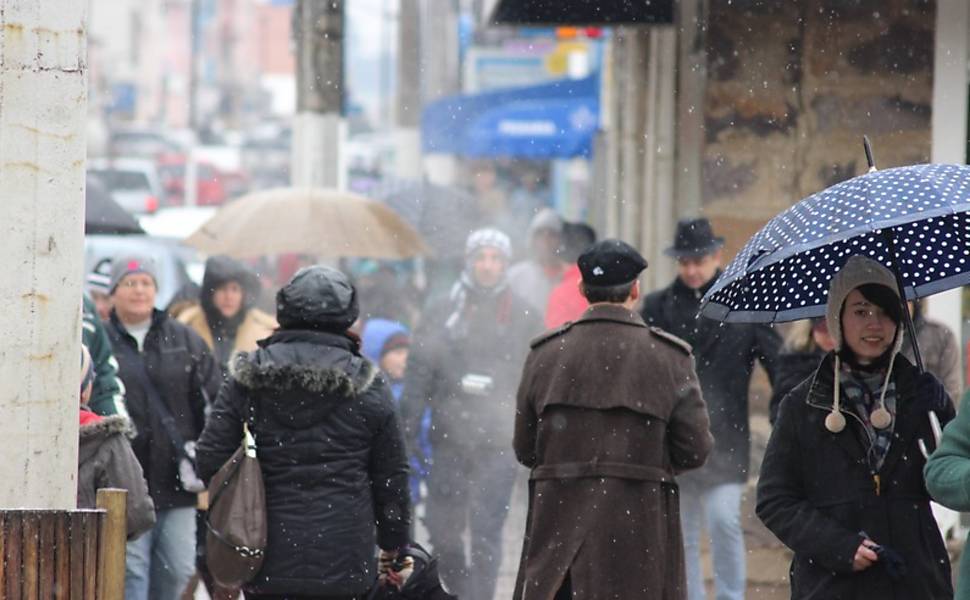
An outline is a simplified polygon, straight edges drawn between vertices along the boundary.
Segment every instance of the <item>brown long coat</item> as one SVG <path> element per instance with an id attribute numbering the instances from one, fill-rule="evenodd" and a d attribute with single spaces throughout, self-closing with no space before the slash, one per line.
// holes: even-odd
<path id="1" fill-rule="evenodd" d="M 529 513 L 515 600 L 552 600 L 569 572 L 574 600 L 684 599 L 686 592 L 678 490 L 673 474 L 702 465 L 713 445 L 706 406 L 702 398 L 689 346 L 673 336 L 646 326 L 640 316 L 619 305 L 598 304 L 590 307 L 581 319 L 536 339 L 526 363 L 518 394 L 514 447 L 518 460 L 531 469 Z"/>

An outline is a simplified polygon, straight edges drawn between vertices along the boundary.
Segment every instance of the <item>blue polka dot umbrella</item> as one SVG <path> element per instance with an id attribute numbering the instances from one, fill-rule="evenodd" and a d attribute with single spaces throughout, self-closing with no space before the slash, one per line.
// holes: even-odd
<path id="1" fill-rule="evenodd" d="M 970 167 L 965 165 L 924 164 L 874 171 L 848 180 L 808 197 L 772 219 L 752 237 L 703 298 L 702 315 L 725 322 L 784 322 L 824 315 L 830 279 L 852 255 L 865 255 L 893 270 L 907 299 L 919 298 L 970 283 Z"/>

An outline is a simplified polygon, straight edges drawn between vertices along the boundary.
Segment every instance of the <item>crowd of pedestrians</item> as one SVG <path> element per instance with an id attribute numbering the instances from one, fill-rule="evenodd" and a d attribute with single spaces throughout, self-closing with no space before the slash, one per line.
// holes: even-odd
<path id="1" fill-rule="evenodd" d="M 773 430 L 757 481 L 757 515 L 794 554 L 791 574 L 792 598 L 885 597 L 931 599 L 953 597 L 947 552 L 930 509 L 931 494 L 957 509 L 968 506 L 964 473 L 970 473 L 970 421 L 958 417 L 927 466 L 917 442 L 932 439 L 925 412 L 950 422 L 962 391 L 957 341 L 946 327 L 927 318 L 921 304 L 909 304 L 928 372 L 917 371 L 902 336 L 903 309 L 891 273 L 877 263 L 853 257 L 832 280 L 825 317 L 797 323 L 785 330 L 760 324 L 724 324 L 698 316 L 701 299 L 721 274 L 724 241 L 704 218 L 680 221 L 666 252 L 678 275 L 663 289 L 642 290 L 639 277 L 649 265 L 636 249 L 618 240 L 601 240 L 587 224 L 567 222 L 549 208 L 535 212 L 524 249 L 517 251 L 508 235 L 491 226 L 469 233 L 462 270 L 446 294 L 428 299 L 419 314 L 395 309 L 388 277 L 380 302 L 370 302 L 347 274 L 332 267 L 303 268 L 277 293 L 275 317 L 255 308 L 261 283 L 248 265 L 223 255 L 209 258 L 198 295 L 166 312 L 155 307 L 158 280 L 151 258 L 120 255 L 88 275 L 84 308 L 80 422 L 79 506 L 91 506 L 95 489 L 109 485 L 129 489 L 126 599 L 175 600 L 201 580 L 212 598 L 349 600 L 375 598 L 493 600 L 503 556 L 503 530 L 522 465 L 528 469 L 528 515 L 514 596 L 518 600 L 622 598 L 706 599 L 699 554 L 706 538 L 717 599 L 743 599 L 747 582 L 741 502 L 752 476 L 749 387 L 759 362 L 771 383 L 770 418 Z M 206 562 L 206 484 L 240 445 L 244 429 L 254 436 L 265 485 L 268 536 L 262 568 L 241 590 L 213 580 Z M 414 543 L 417 516 L 428 534 L 430 555 Z"/>

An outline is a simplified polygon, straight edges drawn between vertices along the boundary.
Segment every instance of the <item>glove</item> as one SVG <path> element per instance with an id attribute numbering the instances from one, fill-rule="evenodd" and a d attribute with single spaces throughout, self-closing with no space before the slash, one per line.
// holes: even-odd
<path id="1" fill-rule="evenodd" d="M 915 387 L 917 396 L 917 401 L 927 411 L 933 411 L 937 412 L 945 410 L 951 401 L 948 396 L 943 385 L 937 377 L 931 373 L 927 372 L 923 372 L 918 376 Z"/>
<path id="2" fill-rule="evenodd" d="M 892 580 L 897 581 L 905 577 L 908 571 L 906 563 L 902 556 L 890 547 L 883 545 L 878 545 L 870 548 L 875 552 L 879 558 L 878 563 L 882 565 Z"/>

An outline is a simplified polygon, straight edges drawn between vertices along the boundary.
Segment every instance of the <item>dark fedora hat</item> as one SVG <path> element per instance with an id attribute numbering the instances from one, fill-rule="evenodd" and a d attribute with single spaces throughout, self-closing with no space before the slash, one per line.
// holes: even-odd
<path id="1" fill-rule="evenodd" d="M 678 222 L 673 246 L 664 250 L 664 254 L 675 258 L 698 257 L 711 253 L 722 247 L 725 241 L 723 237 L 714 236 L 710 222 L 705 218 L 696 218 L 694 219 L 685 219 Z"/>

